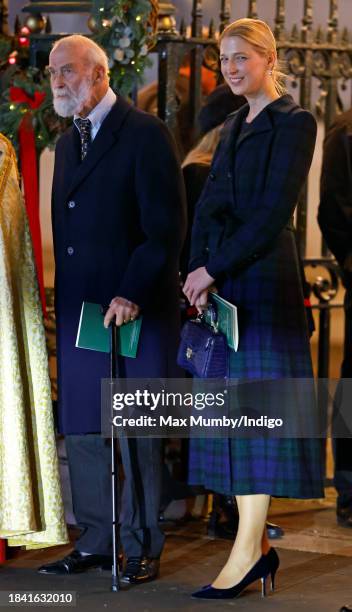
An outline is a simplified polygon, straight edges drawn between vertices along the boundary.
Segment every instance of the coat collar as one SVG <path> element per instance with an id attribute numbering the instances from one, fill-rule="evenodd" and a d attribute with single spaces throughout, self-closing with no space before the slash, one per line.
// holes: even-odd
<path id="1" fill-rule="evenodd" d="M 84 160 L 80 163 L 80 144 L 78 130 L 74 127 L 69 135 L 68 158 L 72 163 L 73 175 L 66 196 L 66 200 L 70 195 L 79 185 L 92 171 L 99 161 L 115 143 L 118 137 L 118 134 L 127 116 L 132 108 L 130 104 L 122 98 L 118 97 L 116 102 L 104 120 Z"/>
<path id="2" fill-rule="evenodd" d="M 230 151 L 236 151 L 245 140 L 253 135 L 269 131 L 273 129 L 275 122 L 275 115 L 278 113 L 290 113 L 295 105 L 292 96 L 285 94 L 267 105 L 255 118 L 251 123 L 246 125 L 246 129 L 241 131 L 242 124 L 248 114 L 250 105 L 246 104 L 228 118 L 229 123 L 230 135 L 229 141 L 230 147 Z"/>

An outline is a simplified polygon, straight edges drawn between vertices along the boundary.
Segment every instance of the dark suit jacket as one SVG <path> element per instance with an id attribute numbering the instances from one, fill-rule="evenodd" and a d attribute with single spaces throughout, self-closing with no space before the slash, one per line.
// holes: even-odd
<path id="1" fill-rule="evenodd" d="M 248 112 L 248 104 L 229 116 L 224 127 L 220 143 L 216 152 L 205 188 L 198 203 L 192 237 L 190 270 L 205 265 L 210 275 L 216 278 L 226 275 L 236 275 L 244 268 L 257 260 L 270 249 L 282 230 L 291 223 L 291 219 L 312 160 L 316 135 L 316 123 L 312 115 L 298 106 L 289 95 L 285 95 L 267 106 L 248 127 L 245 132 L 241 132 L 242 121 Z"/>
<path id="2" fill-rule="evenodd" d="M 320 202 L 318 216 L 318 221 L 324 237 L 329 248 L 343 268 L 347 266 L 352 274 L 352 109 L 337 118 L 328 131 L 324 143 L 322 171 L 320 189 Z"/>
<path id="3" fill-rule="evenodd" d="M 124 359 L 123 374 L 132 377 L 153 377 L 174 375 L 178 334 L 179 288 L 179 257 L 185 232 L 184 185 L 173 142 L 167 129 L 161 121 L 132 107 L 119 97 L 116 103 L 104 121 L 85 158 L 81 164 L 79 134 L 74 126 L 63 135 L 57 144 L 53 185 L 53 226 L 56 269 L 56 307 L 60 429 L 65 433 L 100 432 L 100 380 L 109 376 L 109 360 L 106 354 L 74 348 L 82 300 L 108 305 L 113 297 L 122 296 L 138 304 L 142 309 L 144 316 L 137 359 Z"/>

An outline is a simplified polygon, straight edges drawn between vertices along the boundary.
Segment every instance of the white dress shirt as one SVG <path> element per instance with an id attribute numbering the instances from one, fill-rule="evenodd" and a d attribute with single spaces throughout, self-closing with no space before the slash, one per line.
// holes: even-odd
<path id="1" fill-rule="evenodd" d="M 92 125 L 91 132 L 91 140 L 93 141 L 97 134 L 105 118 L 110 111 L 113 105 L 115 104 L 117 97 L 113 90 L 109 87 L 107 92 L 100 102 L 96 105 L 85 119 L 89 119 Z M 76 114 L 73 119 L 77 129 L 76 119 L 81 118 Z"/>

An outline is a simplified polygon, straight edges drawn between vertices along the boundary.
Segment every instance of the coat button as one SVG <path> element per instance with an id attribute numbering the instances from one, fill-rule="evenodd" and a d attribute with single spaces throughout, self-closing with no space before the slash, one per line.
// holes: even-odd
<path id="1" fill-rule="evenodd" d="M 74 201 L 69 201 L 68 203 L 68 207 L 71 209 L 73 209 L 76 205 Z"/>
<path id="2" fill-rule="evenodd" d="M 70 246 L 67 249 L 68 256 L 69 255 L 73 255 L 74 251 L 74 248 Z"/>
<path id="3" fill-rule="evenodd" d="M 210 172 L 209 177 L 211 181 L 215 181 L 216 177 L 217 176 L 213 173 L 211 173 Z"/>

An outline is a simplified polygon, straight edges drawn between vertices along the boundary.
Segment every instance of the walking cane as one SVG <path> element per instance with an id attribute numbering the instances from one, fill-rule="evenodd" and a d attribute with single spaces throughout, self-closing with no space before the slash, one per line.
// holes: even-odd
<path id="1" fill-rule="evenodd" d="M 118 468 L 117 445 L 117 440 L 114 435 L 114 427 L 112 417 L 112 402 L 111 405 L 111 454 L 112 478 L 111 482 L 112 490 L 112 536 L 113 554 L 112 577 L 112 584 L 111 588 L 112 592 L 118 592 L 120 588 L 118 560 L 119 546 L 118 521 Z M 117 339 L 117 328 L 113 320 L 110 325 L 111 333 L 110 371 L 111 390 L 112 392 L 113 381 L 118 375 Z"/>

